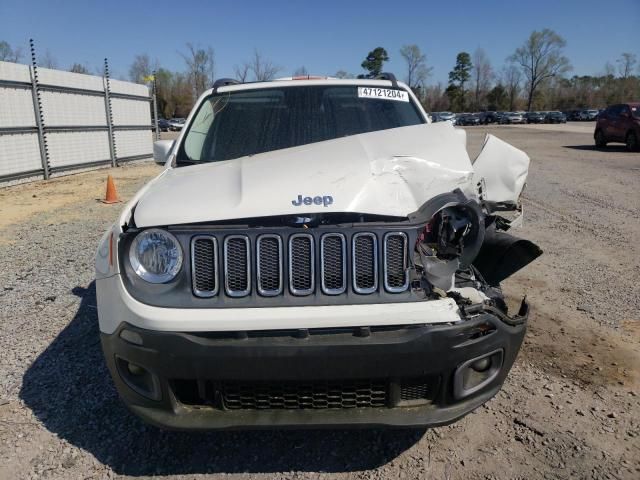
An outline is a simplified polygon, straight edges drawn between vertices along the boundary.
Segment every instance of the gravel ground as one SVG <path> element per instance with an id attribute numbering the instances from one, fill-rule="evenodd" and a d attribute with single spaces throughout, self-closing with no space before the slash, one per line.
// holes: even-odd
<path id="1" fill-rule="evenodd" d="M 487 130 L 527 151 L 533 160 L 524 201 L 526 220 L 521 236 L 534 240 L 546 251 L 539 260 L 504 283 L 505 291 L 513 303 L 526 292 L 533 308 L 525 345 L 501 393 L 489 403 L 452 426 L 428 430 L 285 431 L 190 434 L 159 431 L 140 422 L 119 402 L 103 361 L 99 345 L 92 262 L 97 241 L 120 207 L 103 205 L 95 200 L 102 196 L 106 171 L 84 173 L 56 180 L 0 189 L 0 479 L 149 477 L 202 478 L 212 473 L 227 478 L 450 478 L 454 479 L 597 478 L 640 478 L 640 332 L 638 276 L 640 272 L 640 195 L 636 192 L 640 173 L 640 156 L 613 146 L 603 151 L 593 150 L 590 132 L 517 126 L 468 128 L 470 152 L 475 155 Z M 148 163 L 113 170 L 121 197 L 127 199 L 160 168 Z"/>

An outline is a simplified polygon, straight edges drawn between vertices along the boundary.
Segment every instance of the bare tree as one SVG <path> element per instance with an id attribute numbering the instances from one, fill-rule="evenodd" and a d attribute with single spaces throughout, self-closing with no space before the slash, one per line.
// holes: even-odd
<path id="1" fill-rule="evenodd" d="M 338 70 L 333 76 L 339 79 L 350 79 L 355 78 L 355 75 L 347 72 L 348 71 L 342 70 Z"/>
<path id="2" fill-rule="evenodd" d="M 516 108 L 516 100 L 520 92 L 522 74 L 519 68 L 513 64 L 509 64 L 503 68 L 501 76 L 502 78 L 502 82 L 505 86 L 509 104 L 509 110 L 514 111 Z"/>
<path id="3" fill-rule="evenodd" d="M 19 62 L 22 56 L 22 50 L 19 48 L 12 48 L 8 42 L 4 41 L 0 41 L 0 61 L 12 62 L 16 63 Z"/>
<path id="4" fill-rule="evenodd" d="M 309 76 L 309 72 L 307 70 L 305 66 L 302 66 L 298 68 L 293 72 L 293 77 L 300 77 Z"/>
<path id="5" fill-rule="evenodd" d="M 69 69 L 70 72 L 84 74 L 90 74 L 89 69 L 85 64 L 78 63 L 74 63 Z"/>
<path id="6" fill-rule="evenodd" d="M 129 68 L 129 77 L 130 81 L 143 84 L 147 83 L 145 79 L 152 74 L 153 70 L 157 69 L 157 60 L 154 66 L 148 54 L 145 53 L 143 54 L 136 55 L 133 62 Z"/>
<path id="7" fill-rule="evenodd" d="M 269 60 L 264 58 L 260 52 L 255 48 L 253 58 L 249 64 L 249 68 L 253 75 L 255 81 L 268 81 L 273 80 L 278 73 L 282 70 L 282 68 L 274 64 Z"/>
<path id="8" fill-rule="evenodd" d="M 420 48 L 416 44 L 404 45 L 400 50 L 401 55 L 407 63 L 407 74 L 405 78 L 405 81 L 410 88 L 414 89 L 423 87 L 432 69 L 427 67 L 426 60 L 426 55 L 421 52 Z"/>
<path id="9" fill-rule="evenodd" d="M 187 54 L 181 53 L 181 54 L 187 66 L 187 75 L 196 97 L 198 96 L 213 84 L 214 80 L 214 51 L 212 47 L 202 48 L 195 46 L 191 43 L 186 43 L 187 50 Z"/>
<path id="10" fill-rule="evenodd" d="M 509 60 L 519 65 L 527 81 L 528 96 L 527 109 L 530 111 L 536 89 L 546 80 L 555 76 L 564 74 L 571 69 L 568 58 L 564 56 L 562 51 L 567 42 L 559 35 L 548 28 L 541 31 L 533 31 L 527 41 L 510 56 Z"/>
<path id="11" fill-rule="evenodd" d="M 249 76 L 250 66 L 248 63 L 244 63 L 240 66 L 234 66 L 235 79 L 236 79 L 243 83 L 247 81 Z"/>
<path id="12" fill-rule="evenodd" d="M 475 108 L 478 109 L 481 105 L 481 96 L 485 95 L 489 89 L 493 76 L 493 70 L 489 59 L 483 48 L 477 48 L 473 54 L 472 60 L 473 66 L 473 78 L 475 85 Z"/>
<path id="13" fill-rule="evenodd" d="M 637 56 L 632 53 L 626 52 L 621 54 L 621 56 L 616 62 L 618 63 L 618 67 L 621 78 L 626 79 L 633 75 L 634 68 L 637 63 Z"/>
<path id="14" fill-rule="evenodd" d="M 42 57 L 38 59 L 38 65 L 45 68 L 56 69 L 58 66 L 57 60 L 55 58 L 52 54 L 50 50 L 47 49 Z"/>

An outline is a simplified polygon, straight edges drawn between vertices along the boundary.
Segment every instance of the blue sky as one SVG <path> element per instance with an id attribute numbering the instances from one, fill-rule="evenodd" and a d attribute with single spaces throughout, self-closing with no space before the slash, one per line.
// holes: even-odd
<path id="1" fill-rule="evenodd" d="M 254 48 L 283 68 L 282 75 L 288 75 L 303 64 L 311 73 L 332 74 L 340 69 L 361 74 L 360 64 L 368 51 L 378 46 L 386 47 L 391 59 L 384 69 L 404 76 L 404 65 L 398 51 L 402 45 L 415 43 L 427 54 L 428 64 L 434 68 L 430 83 L 445 82 L 459 51 L 473 52 L 478 46 L 484 48 L 497 71 L 503 64 L 505 59 L 535 29 L 552 28 L 567 40 L 566 54 L 570 59 L 576 75 L 601 73 L 606 61 L 614 62 L 622 52 L 634 52 L 640 57 L 640 0 L 537 0 L 525 2 L 516 0 L 392 2 L 388 1 L 280 1 L 276 0 L 223 2 L 207 1 L 152 1 L 139 0 L 82 1 L 0 0 L 0 39 L 27 50 L 29 37 L 34 38 L 39 54 L 49 50 L 61 68 L 66 68 L 75 62 L 85 63 L 94 70 L 106 56 L 116 77 L 126 77 L 135 53 L 147 53 L 168 69 L 181 70 L 185 66 L 179 53 L 187 42 L 213 47 L 216 55 L 216 77 L 232 76 L 233 66 L 249 59 Z"/>

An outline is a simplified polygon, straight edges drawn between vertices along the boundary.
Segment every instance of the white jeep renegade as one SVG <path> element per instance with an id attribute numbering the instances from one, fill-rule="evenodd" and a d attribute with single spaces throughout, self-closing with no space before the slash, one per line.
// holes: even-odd
<path id="1" fill-rule="evenodd" d="M 452 423 L 497 394 L 515 359 L 525 333 L 528 307 L 524 299 L 517 313 L 509 314 L 498 283 L 540 255 L 538 246 L 505 233 L 514 224 L 502 215 L 519 218 L 519 200 L 530 164 L 526 154 L 490 135 L 473 165 L 467 153 L 465 132 L 446 122 L 432 125 L 411 90 L 388 73 L 376 80 L 294 79 L 244 84 L 221 79 L 198 100 L 177 141 L 159 141 L 154 146 L 155 160 L 166 165 L 163 172 L 138 192 L 100 242 L 96 260 L 97 295 L 102 347 L 118 392 L 132 411 L 153 424 L 177 429 L 341 425 L 431 426 Z"/>

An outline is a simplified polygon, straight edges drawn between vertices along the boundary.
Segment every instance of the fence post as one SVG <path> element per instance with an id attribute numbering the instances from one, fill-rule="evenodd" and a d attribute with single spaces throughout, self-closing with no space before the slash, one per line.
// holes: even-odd
<path id="1" fill-rule="evenodd" d="M 113 126 L 112 108 L 110 94 L 110 81 L 108 64 L 107 57 L 104 60 L 104 75 L 103 79 L 105 98 L 105 107 L 108 131 L 111 160 L 112 167 L 117 167 L 117 156 Z"/>
<path id="2" fill-rule="evenodd" d="M 38 131 L 38 138 L 43 174 L 45 180 L 49 179 L 50 173 L 50 169 L 48 155 L 48 151 L 44 128 L 44 122 L 43 109 L 40 96 L 40 92 L 38 86 L 38 75 L 34 43 L 33 39 L 29 39 L 32 65 L 29 69 L 32 86 L 32 94 L 35 118 Z"/>
<path id="3" fill-rule="evenodd" d="M 156 76 L 156 71 L 153 71 L 152 75 L 153 75 L 152 93 L 153 103 L 153 109 L 155 129 L 155 139 L 158 140 L 160 139 L 160 133 L 158 123 L 157 101 L 157 97 L 156 93 L 157 91 Z"/>

